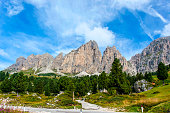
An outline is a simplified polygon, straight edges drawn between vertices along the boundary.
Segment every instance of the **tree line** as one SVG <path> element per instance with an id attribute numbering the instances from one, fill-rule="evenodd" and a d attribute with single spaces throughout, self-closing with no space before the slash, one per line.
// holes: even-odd
<path id="1" fill-rule="evenodd" d="M 152 73 L 145 73 L 145 76 L 141 73 L 137 73 L 137 75 L 135 76 L 131 76 L 122 71 L 122 67 L 118 59 L 115 59 L 112 65 L 111 71 L 108 75 L 104 72 L 102 72 L 99 76 L 95 75 L 91 76 L 75 77 L 68 77 L 64 76 L 59 78 L 59 79 L 54 78 L 40 77 L 35 77 L 33 76 L 29 77 L 23 74 L 23 72 L 17 73 L 15 73 L 9 76 L 9 73 L 1 72 L 0 73 L 0 79 L 1 83 L 0 88 L 1 91 L 6 93 L 9 92 L 14 91 L 18 93 L 24 93 L 25 91 L 38 93 L 42 94 L 43 93 L 47 96 L 53 95 L 57 95 L 60 91 L 63 91 L 74 92 L 75 96 L 76 96 L 80 97 L 85 95 L 89 92 L 94 94 L 105 89 L 107 90 L 109 94 L 113 95 L 120 94 L 128 94 L 132 92 L 132 87 L 136 81 L 144 79 L 150 82 L 154 81 L 153 80 L 152 77 Z M 168 73 L 164 67 L 167 67 L 162 63 L 158 66 L 158 75 L 161 75 Z M 164 79 L 168 77 L 161 78 L 163 77 L 160 76 L 160 77 L 158 76 L 158 78 L 163 80 Z"/>

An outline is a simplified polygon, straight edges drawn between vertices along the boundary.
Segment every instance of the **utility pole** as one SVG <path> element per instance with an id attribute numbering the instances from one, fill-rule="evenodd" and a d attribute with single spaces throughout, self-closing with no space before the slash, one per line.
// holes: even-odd
<path id="1" fill-rule="evenodd" d="M 74 90 L 73 92 L 73 102 L 74 100 Z"/>

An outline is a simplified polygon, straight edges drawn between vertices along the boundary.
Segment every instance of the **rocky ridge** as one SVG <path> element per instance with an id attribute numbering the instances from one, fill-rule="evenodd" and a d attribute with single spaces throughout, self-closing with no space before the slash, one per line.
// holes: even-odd
<path id="1" fill-rule="evenodd" d="M 162 62 L 166 65 L 170 64 L 170 36 L 166 37 L 159 38 L 150 43 L 142 52 L 141 54 L 137 54 L 131 58 L 129 62 L 131 63 L 129 64 L 133 64 L 136 68 L 136 72 L 155 72 L 157 69 L 159 63 Z"/>
<path id="2" fill-rule="evenodd" d="M 73 50 L 69 53 L 64 56 L 63 57 L 63 53 L 61 53 L 57 56 L 54 58 L 49 54 L 48 53 L 41 55 L 31 55 L 26 58 L 22 57 L 19 57 L 16 61 L 16 63 L 7 68 L 8 70 L 17 71 L 32 69 L 37 73 L 41 72 L 46 73 L 52 72 L 65 73 L 76 73 L 85 72 L 91 74 L 100 72 L 104 71 L 109 74 L 111 67 L 111 66 L 115 58 L 121 59 L 120 60 L 121 65 L 122 63 L 123 70 L 130 74 L 134 75 L 138 72 L 154 71 L 157 69 L 158 63 L 162 61 L 163 63 L 168 64 L 170 63 L 170 51 L 169 47 L 170 43 L 170 37 L 165 37 L 154 40 L 147 48 L 143 50 L 141 54 L 138 54 L 132 57 L 130 61 L 127 61 L 120 53 L 116 48 L 115 46 L 111 47 L 107 47 L 103 53 L 103 57 L 100 51 L 96 42 L 94 41 L 90 41 L 87 43 L 81 46 L 76 50 Z"/>

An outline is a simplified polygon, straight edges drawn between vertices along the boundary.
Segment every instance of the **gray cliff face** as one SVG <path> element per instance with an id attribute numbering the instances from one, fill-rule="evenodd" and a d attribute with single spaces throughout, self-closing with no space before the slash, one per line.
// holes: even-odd
<path id="1" fill-rule="evenodd" d="M 127 71 L 125 72 L 132 74 L 136 74 L 136 71 L 134 67 L 122 56 L 118 50 L 117 51 L 115 46 L 112 47 L 107 47 L 103 54 L 102 60 L 101 64 L 102 68 L 101 70 L 106 71 L 104 72 L 109 73 L 112 66 L 112 64 L 115 59 L 115 58 L 119 59 L 121 64 L 123 68 L 123 71 Z"/>
<path id="2" fill-rule="evenodd" d="M 117 51 L 115 46 L 111 47 L 107 47 L 103 54 L 102 61 L 102 70 L 103 70 L 107 73 L 109 73 L 112 66 L 112 64 L 115 58 L 118 58 L 119 59 L 121 64 L 122 64 L 123 68 L 123 70 L 126 70 L 128 64 L 125 58 L 121 56 L 121 55 L 118 50 Z"/>
<path id="3" fill-rule="evenodd" d="M 52 65 L 52 69 L 57 70 L 57 71 L 60 70 L 63 60 L 63 53 L 60 53 L 59 55 L 54 58 Z"/>
<path id="4" fill-rule="evenodd" d="M 61 67 L 61 72 L 68 73 L 78 73 L 84 71 L 86 71 L 88 73 L 93 73 L 99 71 L 97 70 L 100 65 L 102 56 L 100 51 L 99 50 L 97 43 L 95 41 L 91 41 L 83 45 L 76 50 L 71 51 L 71 52 L 64 56 L 63 61 Z"/>
<path id="5" fill-rule="evenodd" d="M 68 73 L 75 73 L 86 72 L 90 74 L 104 71 L 107 73 L 109 73 L 113 62 L 115 58 L 118 58 L 123 67 L 123 71 L 125 71 L 130 74 L 135 75 L 137 72 L 156 71 L 158 66 L 159 62 L 162 62 L 166 64 L 170 64 L 170 37 L 165 37 L 154 40 L 148 47 L 147 47 L 143 50 L 141 54 L 136 54 L 136 55 L 132 57 L 130 61 L 127 61 L 119 52 L 116 48 L 115 46 L 111 47 L 107 47 L 102 56 L 97 44 L 95 41 L 90 41 L 87 43 L 83 45 L 76 50 L 73 50 L 69 53 L 64 56 L 61 52 L 58 56 L 54 57 L 47 53 L 42 55 L 33 55 L 33 54 L 27 57 L 27 60 L 23 57 L 19 57 L 16 61 L 17 62 L 6 69 L 8 69 L 14 71 L 27 70 L 31 68 L 35 70 L 36 71 L 38 70 L 42 72 L 54 72 L 51 70 L 56 70 L 57 72 Z"/>
<path id="6" fill-rule="evenodd" d="M 162 62 L 167 65 L 170 64 L 170 37 L 163 37 L 158 39 L 157 39 L 150 43 L 150 45 L 149 45 L 143 50 L 141 54 L 136 54 L 138 55 L 133 56 L 129 62 L 135 66 L 138 73 L 139 72 L 155 72 L 157 69 L 159 63 Z"/>
<path id="7" fill-rule="evenodd" d="M 22 70 L 23 68 L 24 63 L 26 59 L 22 56 L 21 55 L 18 59 L 17 57 L 16 63 L 8 67 L 9 70 L 16 71 Z"/>

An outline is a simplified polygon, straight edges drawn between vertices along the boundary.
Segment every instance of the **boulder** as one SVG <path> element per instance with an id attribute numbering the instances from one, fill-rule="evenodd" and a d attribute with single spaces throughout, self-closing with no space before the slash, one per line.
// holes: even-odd
<path id="1" fill-rule="evenodd" d="M 147 91 L 153 88 L 153 87 L 151 83 L 146 81 L 146 80 L 143 79 L 143 80 L 136 81 L 134 84 L 134 88 L 137 93 L 138 93 L 142 92 Z"/>

